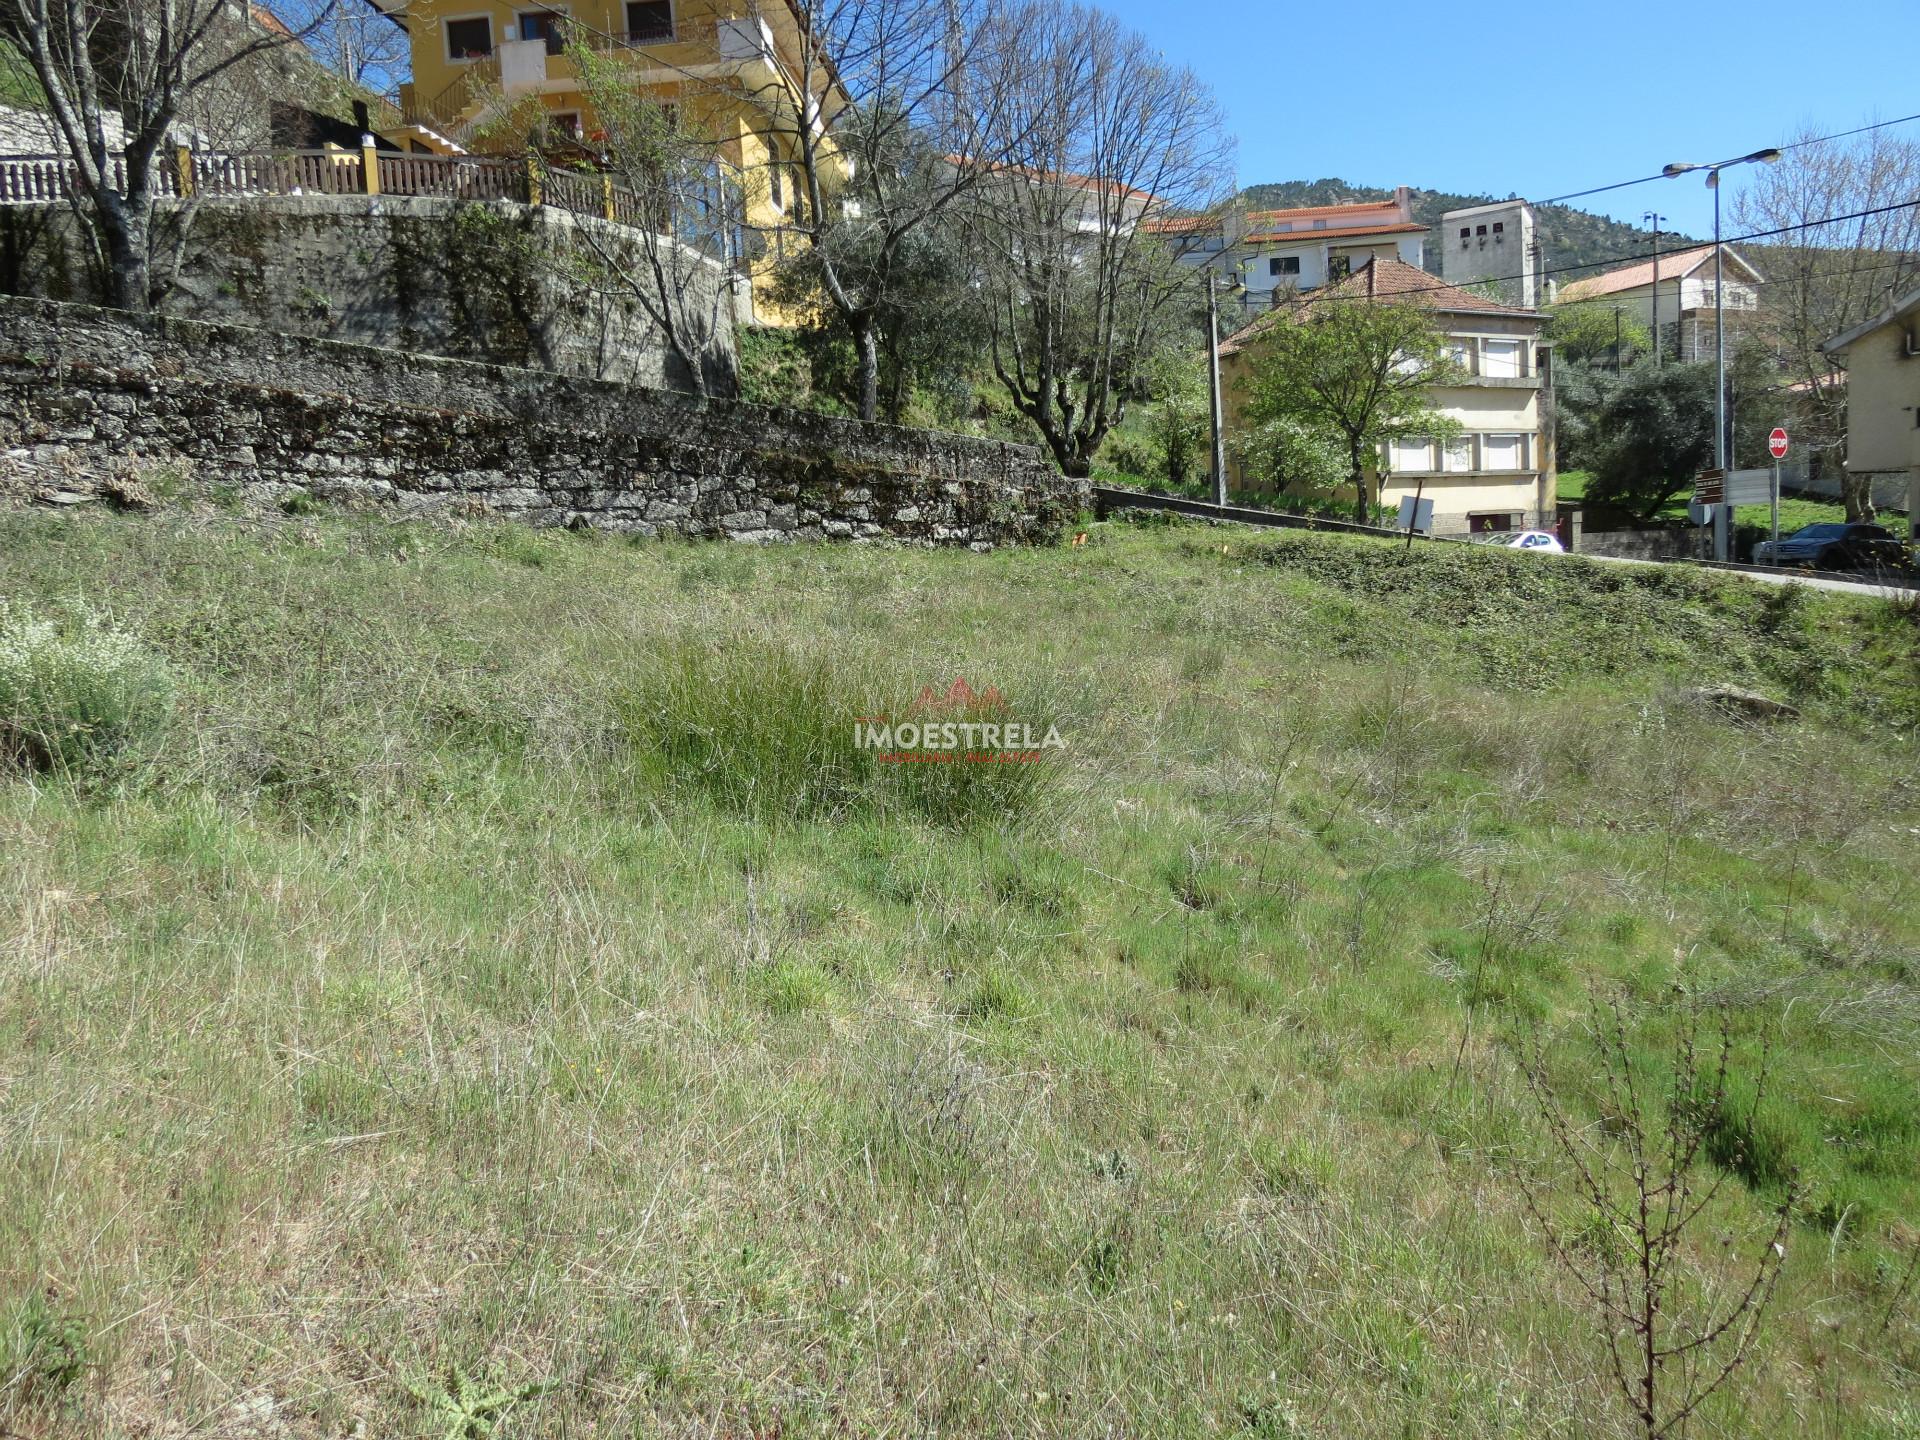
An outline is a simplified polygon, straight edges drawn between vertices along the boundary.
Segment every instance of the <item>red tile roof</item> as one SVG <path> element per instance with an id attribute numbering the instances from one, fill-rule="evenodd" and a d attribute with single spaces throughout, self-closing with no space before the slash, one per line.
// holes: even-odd
<path id="1" fill-rule="evenodd" d="M 1559 299 L 1563 303 L 1614 294 L 1653 284 L 1654 260 L 1650 259 L 1568 283 L 1561 288 Z M 1662 281 L 1687 275 L 1712 258 L 1715 247 L 1707 245 L 1661 255 L 1658 262 Z M 1756 280 L 1759 275 L 1730 246 L 1725 246 L 1725 255 L 1729 270 L 1737 267 Z"/>
<path id="2" fill-rule="evenodd" d="M 1442 313 L 1469 313 L 1535 317 L 1538 312 L 1508 305 L 1447 283 L 1432 274 L 1396 259 L 1374 259 L 1338 282 L 1307 293 L 1294 302 L 1280 306 L 1260 316 L 1221 343 L 1217 351 L 1222 357 L 1241 351 L 1249 341 L 1278 323 L 1310 314 L 1316 304 L 1338 300 L 1413 304 Z"/>
<path id="3" fill-rule="evenodd" d="M 1365 213 L 1381 218 L 1392 216 L 1396 217 L 1401 213 L 1396 202 L 1390 200 L 1369 202 L 1349 202 L 1337 204 L 1264 210 L 1248 212 L 1249 226 L 1297 218 L 1331 217 L 1345 215 L 1358 219 Z"/>
<path id="4" fill-rule="evenodd" d="M 1242 243 L 1253 244 L 1270 244 L 1287 243 L 1297 240 L 1313 240 L 1321 238 L 1369 234 L 1425 233 L 1429 227 L 1417 223 L 1403 222 L 1390 222 L 1315 229 L 1250 233 L 1244 237 Z"/>

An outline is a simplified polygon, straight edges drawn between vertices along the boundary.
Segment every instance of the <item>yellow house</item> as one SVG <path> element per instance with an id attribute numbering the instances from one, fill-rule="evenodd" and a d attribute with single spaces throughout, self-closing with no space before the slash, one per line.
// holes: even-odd
<path id="1" fill-rule="evenodd" d="M 500 122 L 535 102 L 544 109 L 545 134 L 590 149 L 600 122 L 582 89 L 570 47 L 589 47 L 631 67 L 634 85 L 651 98 L 679 109 L 682 117 L 714 144 L 719 162 L 741 186 L 747 230 L 766 238 L 765 254 L 750 268 L 761 271 L 777 256 L 796 205 L 797 110 L 821 133 L 846 100 L 817 44 L 802 46 L 801 15 L 788 3 L 759 8 L 746 0 L 559 0 L 546 4 L 509 0 L 375 0 L 409 35 L 413 80 L 400 88 L 402 124 L 392 137 L 416 153 L 455 155 L 506 147 L 528 137 L 501 135 Z"/>
<path id="2" fill-rule="evenodd" d="M 1920 541 L 1920 289 L 1905 294 L 1871 319 L 1825 342 L 1820 348 L 1847 371 L 1847 469 L 1850 475 L 1867 477 L 1877 502 L 1899 509 L 1903 488 L 1910 540 Z"/>
<path id="3" fill-rule="evenodd" d="M 1459 288 L 1400 260 L 1376 257 L 1333 285 L 1315 291 L 1306 303 L 1410 303 L 1429 310 L 1457 366 L 1451 382 L 1431 387 L 1427 398 L 1434 409 L 1460 423 L 1462 434 L 1444 444 L 1419 436 L 1397 441 L 1379 459 L 1373 479 L 1373 503 L 1391 512 L 1402 498 L 1418 495 L 1434 502 L 1434 534 L 1493 533 L 1555 526 L 1557 478 L 1550 427 L 1543 423 L 1543 402 L 1550 394 L 1546 348 L 1539 342 L 1544 316 Z M 1242 430 L 1247 387 L 1242 382 L 1257 362 L 1263 332 L 1294 320 L 1289 309 L 1272 309 L 1219 345 L 1228 440 Z M 1257 488 L 1239 456 L 1229 455 L 1229 487 L 1243 495 Z"/>

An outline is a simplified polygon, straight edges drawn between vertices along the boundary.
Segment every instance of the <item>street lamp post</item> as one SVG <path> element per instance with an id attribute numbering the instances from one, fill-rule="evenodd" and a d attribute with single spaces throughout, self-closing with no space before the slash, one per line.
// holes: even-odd
<path id="1" fill-rule="evenodd" d="M 1211 436 L 1210 454 L 1212 495 L 1214 504 L 1224 506 L 1227 502 L 1227 483 L 1223 429 L 1223 412 L 1218 349 L 1221 339 L 1219 335 L 1215 275 L 1210 267 L 1207 273 L 1207 317 Z"/>
<path id="2" fill-rule="evenodd" d="M 1726 408 L 1723 256 L 1719 176 L 1722 170 L 1746 163 L 1776 163 L 1782 155 L 1778 148 L 1767 148 L 1730 160 L 1707 165 L 1683 162 L 1671 163 L 1664 167 L 1663 174 L 1669 178 L 1700 169 L 1708 170 L 1707 185 L 1714 193 L 1716 364 L 1714 466 L 1724 475 L 1728 462 L 1728 437 L 1726 433 Z M 1714 556 L 1721 561 L 1730 560 L 1732 506 L 1724 502 L 1714 507 Z"/>

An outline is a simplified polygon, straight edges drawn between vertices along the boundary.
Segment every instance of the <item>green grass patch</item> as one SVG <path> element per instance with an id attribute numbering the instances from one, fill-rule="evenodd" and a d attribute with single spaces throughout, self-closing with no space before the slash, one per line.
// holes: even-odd
<path id="1" fill-rule="evenodd" d="M 1898 1433 L 1920 1344 L 1911 1273 L 1920 1205 L 1918 649 L 1910 608 L 1705 574 L 1164 524 L 1096 524 L 1083 547 L 970 554 L 850 547 L 728 548 L 316 514 L 254 519 L 41 513 L 0 516 L 0 591 L 71 644 L 97 614 L 168 698 L 97 766 L 10 765 L 0 783 L 0 1430 L 36 1435 L 403 1432 L 484 1410 L 511 1434 L 1604 1435 L 1624 1432 L 1587 1302 L 1550 1255 L 1521 1183 L 1554 1175 L 1516 1057 L 1536 1037 L 1584 1134 L 1606 1143 L 1611 1104 L 1577 1031 L 1593 991 L 1626 997 L 1635 1055 L 1664 1054 L 1684 1003 L 1724 1010 L 1737 1045 L 1734 1099 L 1700 1163 L 1726 1186 L 1678 1261 L 1701 1277 L 1799 1180 L 1782 1287 L 1749 1367 L 1700 1414 L 1700 1433 L 1750 1433 L 1782 1413 L 1815 1436 Z M 1040 766 L 890 765 L 851 742 L 860 715 L 922 713 L 961 677 L 1065 742 Z M 1801 717 L 1762 726 L 1689 701 L 1689 687 L 1724 680 L 1794 702 Z"/>

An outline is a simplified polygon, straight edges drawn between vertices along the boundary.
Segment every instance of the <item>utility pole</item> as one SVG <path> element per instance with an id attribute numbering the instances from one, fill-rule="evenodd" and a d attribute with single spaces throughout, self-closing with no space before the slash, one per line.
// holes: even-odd
<path id="1" fill-rule="evenodd" d="M 1225 506 L 1227 502 L 1226 470 L 1224 448 L 1222 399 L 1218 352 L 1219 342 L 1215 275 L 1210 267 L 1207 273 L 1207 322 L 1211 425 L 1211 478 L 1214 504 Z"/>
<path id="2" fill-rule="evenodd" d="M 1617 377 L 1621 373 L 1622 365 L 1622 323 L 1621 308 L 1616 303 L 1614 307 L 1615 321 L 1615 337 L 1613 345 L 1613 370 Z"/>
<path id="3" fill-rule="evenodd" d="M 1651 322 L 1653 355 L 1656 369 L 1662 365 L 1662 349 L 1660 337 L 1659 305 L 1660 261 L 1659 241 L 1661 232 L 1660 227 L 1666 217 L 1649 210 L 1642 217 L 1651 223 L 1652 233 L 1652 261 Z"/>
<path id="4" fill-rule="evenodd" d="M 1662 173 L 1668 178 L 1702 169 L 1707 171 L 1707 184 L 1714 196 L 1715 297 L 1716 351 L 1714 466 L 1724 477 L 1729 461 L 1729 444 L 1725 357 L 1724 300 L 1724 250 L 1721 225 L 1720 179 L 1722 170 L 1751 162 L 1778 163 L 1782 151 L 1770 147 L 1736 159 L 1705 165 L 1677 161 L 1665 166 Z M 1730 559 L 1732 514 L 1733 507 L 1723 501 L 1714 507 L 1714 558 L 1724 561 Z"/>

